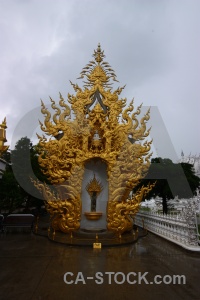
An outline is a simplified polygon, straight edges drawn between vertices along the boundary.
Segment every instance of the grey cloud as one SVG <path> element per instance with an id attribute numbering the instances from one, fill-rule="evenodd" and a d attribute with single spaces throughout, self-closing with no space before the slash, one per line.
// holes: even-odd
<path id="1" fill-rule="evenodd" d="M 14 1 L 0 2 L 1 16 L 2 16 L 0 26 L 1 33 L 0 38 L 1 45 L 0 54 L 1 72 L 0 77 L 0 98 L 1 104 L 4 108 L 0 113 L 0 117 L 2 120 L 6 112 L 8 125 L 7 133 L 10 140 L 17 124 L 26 113 L 39 105 L 41 97 L 47 104 L 49 95 L 57 101 L 59 90 L 66 99 L 67 92 L 73 92 L 68 80 L 82 84 L 77 79 L 81 70 L 91 58 L 94 49 L 100 41 L 106 55 L 106 59 L 116 72 L 120 86 L 127 84 L 122 96 L 130 100 L 135 96 L 136 106 L 142 102 L 146 105 L 158 106 L 159 109 L 178 155 L 182 148 L 185 153 L 191 152 L 199 152 L 200 146 L 197 141 L 199 123 L 198 110 L 200 89 L 198 82 L 200 67 L 197 57 L 200 49 L 200 45 L 197 39 L 199 35 L 199 20 L 198 13 L 200 4 L 196 1 L 161 1 L 157 0 L 131 1 L 101 1 L 97 0 L 93 1 L 55 1 L 51 0 L 37 1 Z"/>

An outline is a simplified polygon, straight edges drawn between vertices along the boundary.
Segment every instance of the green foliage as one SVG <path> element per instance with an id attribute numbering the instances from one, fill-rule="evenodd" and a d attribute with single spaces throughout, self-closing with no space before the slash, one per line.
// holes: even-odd
<path id="1" fill-rule="evenodd" d="M 31 180 L 34 177 L 38 179 L 43 182 L 48 182 L 46 178 L 43 174 L 40 168 L 38 161 L 38 146 L 33 146 L 29 138 L 23 137 L 16 143 L 15 148 L 11 153 L 8 152 L 4 154 L 4 158 L 8 163 L 6 170 L 0 183 L 0 210 L 5 209 L 11 212 L 17 208 L 23 206 L 28 213 L 30 207 L 34 206 L 40 208 L 43 204 L 40 193 L 34 186 Z"/>
<path id="2" fill-rule="evenodd" d="M 191 189 L 194 195 L 196 195 L 196 191 L 197 189 L 200 185 L 200 178 L 194 174 L 194 169 L 192 165 L 187 163 L 181 163 L 181 165 L 183 169 L 185 175 L 187 179 Z"/>
<path id="3" fill-rule="evenodd" d="M 18 183 L 15 178 L 11 168 L 8 164 L 5 172 L 1 180 L 0 181 L 0 211 L 2 210 L 6 210 L 10 213 L 15 209 L 23 204 L 24 199 L 23 198 L 21 194 L 20 187 Z"/>
<path id="4" fill-rule="evenodd" d="M 150 212 L 152 210 L 148 207 L 140 207 L 140 211 L 145 211 Z"/>
<path id="5" fill-rule="evenodd" d="M 176 195 L 180 198 L 189 198 L 196 194 L 196 190 L 200 184 L 200 178 L 194 174 L 193 166 L 186 163 L 182 164 L 178 163 L 177 164 L 173 163 L 170 159 L 162 159 L 161 157 L 152 159 L 150 167 L 147 175 L 134 190 L 134 192 L 140 187 L 144 185 L 146 186 L 149 182 L 152 183 L 156 181 L 155 187 L 151 190 L 146 199 L 155 198 L 157 195 L 163 199 L 163 213 L 167 213 L 167 199 L 173 199 Z M 189 186 L 185 184 L 187 182 Z"/>

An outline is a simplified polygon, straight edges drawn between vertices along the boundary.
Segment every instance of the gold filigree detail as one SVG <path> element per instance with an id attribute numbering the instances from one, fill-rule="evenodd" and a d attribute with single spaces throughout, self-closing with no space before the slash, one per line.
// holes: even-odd
<path id="1" fill-rule="evenodd" d="M 54 230 L 59 230 L 63 232 L 68 233 L 72 232 L 80 227 L 81 211 L 81 201 L 80 197 L 81 191 L 81 183 L 84 169 L 76 166 L 73 171 L 68 181 L 63 185 L 58 185 L 60 186 L 55 185 L 55 190 L 51 190 L 50 187 L 37 181 L 34 182 L 35 186 L 40 190 L 44 197 L 45 201 L 45 205 L 47 210 L 50 214 L 51 218 L 51 225 Z"/>
<path id="2" fill-rule="evenodd" d="M 45 135 L 41 136 L 38 135 L 41 152 L 39 158 L 39 162 L 44 172 L 52 184 L 57 186 L 59 197 L 54 200 L 47 193 L 45 197 L 48 209 L 53 218 L 52 226 L 65 232 L 76 230 L 80 224 L 81 206 L 81 187 L 85 163 L 90 160 L 97 158 L 107 163 L 107 171 L 109 186 L 107 225 L 108 229 L 122 233 L 131 228 L 131 220 L 128 214 L 136 212 L 143 196 L 151 187 L 141 189 L 139 193 L 130 200 L 127 200 L 131 191 L 146 174 L 150 164 L 150 153 L 151 141 L 146 140 L 151 130 L 146 128 L 146 124 L 150 116 L 150 110 L 138 121 L 141 111 L 141 106 L 135 109 L 132 100 L 129 106 L 125 108 L 127 99 L 119 98 L 124 86 L 113 91 L 110 87 L 112 80 L 116 81 L 116 75 L 108 63 L 104 61 L 104 54 L 99 44 L 94 53 L 94 60 L 89 62 L 82 72 L 80 78 L 84 78 L 83 89 L 76 84 L 71 83 L 75 91 L 75 95 L 68 94 L 68 102 L 70 106 L 66 104 L 62 95 L 60 93 L 59 108 L 54 100 L 50 98 L 54 112 L 53 117 L 42 101 L 42 112 L 44 116 L 44 123 L 40 122 L 41 128 Z M 39 187 L 45 195 L 45 188 Z M 47 135 L 52 137 L 47 139 Z"/>
<path id="3" fill-rule="evenodd" d="M 116 76 L 113 69 L 111 67 L 108 62 L 104 62 L 103 60 L 105 56 L 103 50 L 102 52 L 101 47 L 99 43 L 96 51 L 95 49 L 94 52 L 93 56 L 95 59 L 95 61 L 90 61 L 83 69 L 79 78 L 85 78 L 86 80 L 85 82 L 84 80 L 85 86 L 86 87 L 91 87 L 96 84 L 100 84 L 104 87 L 108 87 L 112 84 L 109 82 L 111 78 L 115 81 L 117 81 Z"/>
<path id="4" fill-rule="evenodd" d="M 97 197 L 101 192 L 103 189 L 103 187 L 101 183 L 96 178 L 94 173 L 94 176 L 92 180 L 89 180 L 91 181 L 87 184 L 86 189 L 90 196 L 92 196 L 93 192 L 96 192 Z"/>
<path id="5" fill-rule="evenodd" d="M 133 219 L 130 217 L 133 216 L 139 211 L 140 205 L 140 204 L 143 199 L 155 185 L 155 183 L 150 185 L 150 183 L 147 187 L 143 187 L 135 194 L 137 195 L 132 195 L 131 199 L 125 199 L 121 201 L 109 201 L 108 206 L 108 224 L 107 226 L 108 230 L 112 230 L 117 232 L 120 236 L 123 232 L 132 230 L 133 224 Z"/>

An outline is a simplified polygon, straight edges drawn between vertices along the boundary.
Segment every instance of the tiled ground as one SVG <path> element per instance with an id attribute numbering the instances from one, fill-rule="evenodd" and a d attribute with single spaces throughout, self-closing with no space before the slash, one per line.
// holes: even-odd
<path id="1" fill-rule="evenodd" d="M 146 300 L 150 299 L 159 300 L 200 299 L 200 253 L 194 253 L 188 252 L 154 235 L 149 234 L 145 237 L 140 239 L 137 243 L 127 246 L 117 247 L 104 247 L 99 252 L 87 247 L 72 247 L 52 242 L 46 238 L 27 233 L 9 233 L 6 235 L 1 234 L 0 243 L 0 300 L 39 300 L 90 299 L 103 299 L 107 300 L 130 299 Z M 174 275 L 186 275 L 186 284 L 157 284 L 151 283 L 155 275 Z M 131 273 L 129 279 L 131 283 L 141 275 L 148 272 L 145 278 L 149 281 L 148 285 L 143 279 L 140 283 L 132 284 L 126 281 L 121 284 L 123 277 L 126 279 L 129 272 L 135 272 L 136 276 Z M 65 278 L 68 281 L 77 279 L 77 283 L 67 284 L 63 280 L 65 272 L 70 272 L 74 274 L 71 278 L 70 274 Z M 109 275 L 104 272 L 116 272 L 113 274 Z M 96 272 L 99 272 L 99 278 L 96 278 Z M 111 276 L 111 284 L 109 284 L 109 276 Z M 87 277 L 95 277 L 94 279 L 87 279 Z M 171 279 L 167 276 L 165 280 Z M 115 274 L 122 271 L 122 274 Z M 118 282 L 114 282 L 114 277 Z"/>

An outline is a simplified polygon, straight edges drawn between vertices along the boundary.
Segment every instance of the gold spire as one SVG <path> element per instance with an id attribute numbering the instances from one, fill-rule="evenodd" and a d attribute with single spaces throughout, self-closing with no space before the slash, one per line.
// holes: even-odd
<path id="1" fill-rule="evenodd" d="M 101 47 L 99 42 L 96 52 L 94 49 L 94 53 L 93 56 L 95 57 L 95 61 L 99 64 L 100 64 L 105 56 L 104 53 L 104 51 L 101 51 Z"/>
<path id="2" fill-rule="evenodd" d="M 104 53 L 101 49 L 100 43 L 99 43 L 96 51 L 95 49 L 94 52 L 93 56 L 95 60 L 89 62 L 83 69 L 81 73 L 81 75 L 78 79 L 83 78 L 87 79 L 84 81 L 86 88 L 87 86 L 100 85 L 109 88 L 112 83 L 110 83 L 110 80 L 117 81 L 116 76 L 114 71 L 108 63 L 108 62 L 103 61 L 105 57 Z"/>
<path id="3" fill-rule="evenodd" d="M 10 146 L 4 146 L 4 143 L 7 141 L 6 136 L 6 127 L 7 129 L 6 123 L 6 119 L 5 117 L 3 121 L 0 125 L 0 154 L 1 154 L 6 151 L 9 147 Z"/>

